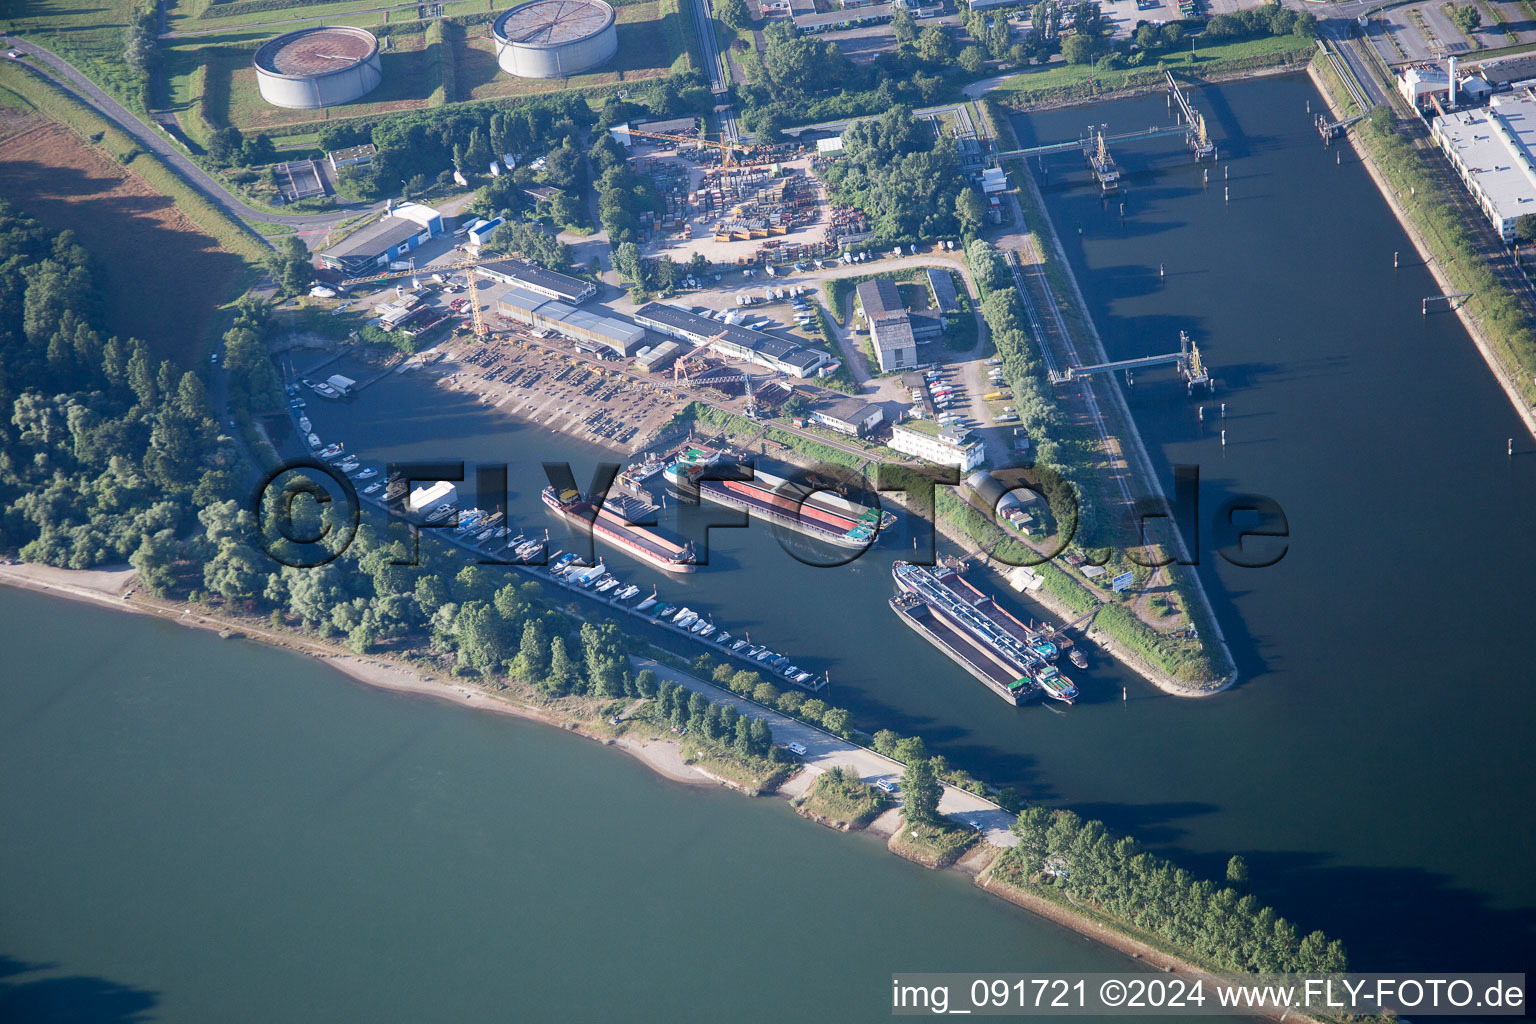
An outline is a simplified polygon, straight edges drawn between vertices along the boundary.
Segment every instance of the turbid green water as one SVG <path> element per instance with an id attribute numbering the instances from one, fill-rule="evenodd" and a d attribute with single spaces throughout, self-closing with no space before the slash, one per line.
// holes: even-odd
<path id="1" fill-rule="evenodd" d="M 1130 970 L 1132 963 L 986 895 L 954 872 L 931 872 L 889 855 L 874 838 L 839 834 L 797 818 L 785 803 L 667 782 L 618 752 L 543 726 L 365 687 L 316 662 L 267 647 L 54 599 L 0 589 L 9 667 L 0 712 L 0 1019 L 15 1021 L 885 1020 L 892 971 Z"/>

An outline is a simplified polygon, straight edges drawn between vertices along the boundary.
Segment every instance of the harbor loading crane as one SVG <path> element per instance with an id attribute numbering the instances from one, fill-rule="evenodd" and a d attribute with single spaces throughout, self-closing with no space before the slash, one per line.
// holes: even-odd
<path id="1" fill-rule="evenodd" d="M 626 127 L 613 129 L 623 131 L 632 136 L 672 142 L 680 146 L 686 144 L 719 150 L 721 154 L 721 167 L 726 169 L 750 166 L 752 162 L 744 162 L 736 157 L 737 151 L 748 152 L 747 147 L 729 140 L 722 135 L 717 141 L 706 135 L 690 136 L 644 131 Z"/>
<path id="2" fill-rule="evenodd" d="M 462 270 L 466 272 L 466 281 L 469 294 L 470 313 L 473 332 L 478 338 L 485 338 L 489 333 L 489 328 L 484 319 L 477 296 L 475 267 L 508 259 L 509 255 L 498 254 L 490 257 L 464 259 L 429 272 L 439 274 Z M 373 284 L 406 278 L 419 279 L 420 271 L 416 268 L 415 259 L 410 259 L 411 269 L 345 279 L 340 284 L 341 289 L 358 285 Z"/>

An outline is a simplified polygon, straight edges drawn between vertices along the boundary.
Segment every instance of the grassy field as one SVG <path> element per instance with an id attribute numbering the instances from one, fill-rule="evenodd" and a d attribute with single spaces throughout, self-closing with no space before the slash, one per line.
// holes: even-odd
<path id="1" fill-rule="evenodd" d="M 1160 55 L 1156 64 L 1116 71 L 1103 71 L 1092 65 L 1054 64 L 1004 80 L 994 92 L 1005 102 L 1046 102 L 1084 98 L 1159 83 L 1165 68 L 1179 75 L 1200 76 L 1289 63 L 1303 64 L 1316 49 L 1316 41 L 1293 35 L 1207 44 L 1197 38 L 1194 53 L 1185 51 Z"/>
<path id="2" fill-rule="evenodd" d="M 489 35 L 488 12 L 501 9 L 482 0 L 454 0 L 443 5 L 446 16 L 478 23 L 466 25 L 416 22 L 417 5 L 378 12 L 379 0 L 294 1 L 266 0 L 192 1 L 172 7 L 167 26 L 177 37 L 162 41 L 163 71 L 156 102 L 175 113 L 188 138 L 203 146 L 215 129 L 230 123 L 244 131 L 288 131 L 294 127 L 464 101 L 540 95 L 573 89 L 600 89 L 664 78 L 679 55 L 689 53 L 693 37 L 691 16 L 680 0 L 621 0 L 617 4 L 619 52 L 613 60 L 597 71 L 564 79 L 518 79 L 500 72 Z M 357 26 L 390 37 L 381 55 L 384 82 L 359 102 L 322 111 L 285 110 L 261 100 L 251 60 L 258 45 L 282 33 L 318 23 Z M 138 94 L 122 62 L 122 31 L 133 8 L 132 0 L 89 0 L 82 6 L 55 0 L 22 0 L 4 26 L 39 39 L 131 105 Z M 445 32 L 442 42 L 425 37 L 432 30 Z"/>
<path id="3" fill-rule="evenodd" d="M 900 855 L 934 867 L 945 867 L 953 863 L 981 836 L 977 831 L 951 822 L 947 819 L 941 819 L 939 824 L 931 824 L 903 821 L 902 826 L 889 840 L 888 847 Z"/>
<path id="4" fill-rule="evenodd" d="M 0 22 L 5 29 L 31 38 L 59 54 L 123 102 L 136 94 L 123 59 L 122 29 L 127 25 L 134 6 L 132 0 L 12 0 L 4 7 L 5 17 Z"/>
<path id="5" fill-rule="evenodd" d="M 158 192 L 171 198 L 179 210 L 219 242 L 222 248 L 251 262 L 260 262 L 269 250 L 247 227 L 210 202 L 156 157 L 143 151 L 133 139 L 78 101 L 19 67 L 4 63 L 0 67 L 0 86 L 11 105 L 23 104 L 65 125 L 99 145 L 109 156 L 123 164 L 134 163 L 133 172 Z"/>
<path id="6" fill-rule="evenodd" d="M 380 13 L 338 15 L 378 3 L 362 2 L 310 6 L 215 20 L 216 4 L 190 28 L 218 27 L 224 31 L 176 39 L 166 52 L 166 100 L 189 136 L 201 145 L 215 128 L 231 123 L 243 131 L 288 131 L 293 127 L 466 101 L 533 96 L 574 89 L 600 88 L 664 78 L 679 53 L 685 52 L 692 28 L 678 0 L 643 0 L 617 5 L 619 51 L 614 60 L 596 71 L 566 79 L 518 79 L 499 70 L 488 23 L 467 25 L 413 22 L 383 27 Z M 353 24 L 389 35 L 389 47 L 381 52 L 384 82 L 358 102 L 321 111 L 280 109 L 262 100 L 251 61 L 256 47 L 279 32 L 300 26 L 258 26 L 253 22 L 305 16 L 318 10 L 326 23 Z M 448 14 L 484 14 L 484 4 L 448 4 Z"/>
<path id="7" fill-rule="evenodd" d="M 122 335 L 143 338 L 157 356 L 196 366 L 224 316 L 217 304 L 243 291 L 254 275 L 250 264 L 241 256 L 228 251 L 178 208 L 179 203 L 139 174 L 162 179 L 167 172 L 149 154 L 134 155 L 127 168 L 117 161 L 136 151 L 121 148 L 121 137 L 84 135 L 49 117 L 9 86 L 12 68 L 0 73 L 0 103 L 23 114 L 30 127 L 6 140 L 6 159 L 0 162 L 0 193 L 53 230 L 73 230 L 83 245 L 98 256 L 94 280 L 111 328 Z"/>
<path id="8" fill-rule="evenodd" d="M 177 6 L 170 14 L 169 24 L 171 32 L 188 33 L 263 25 L 272 26 L 264 31 L 270 36 L 304 27 L 303 22 L 348 25 L 369 28 L 386 22 L 415 20 L 418 6 L 412 4 L 404 5 L 391 14 L 375 9 L 390 6 L 387 0 L 340 0 L 330 3 L 299 0 L 290 6 L 266 11 L 254 10 L 240 3 L 209 4 L 195 0 L 189 7 Z M 485 0 L 446 0 L 443 5 L 446 17 L 473 15 L 487 11 Z"/>
<path id="9" fill-rule="evenodd" d="M 431 71 L 423 32 L 390 33 L 390 48 L 380 53 L 384 82 L 358 102 L 322 110 L 293 110 L 274 107 L 261 98 L 252 61 L 255 48 L 271 36 L 271 30 L 239 30 L 179 41 L 165 52 L 167 102 L 189 136 L 203 145 L 213 129 L 231 123 L 245 131 L 269 130 L 339 118 L 373 115 L 426 106 L 431 87 Z"/>

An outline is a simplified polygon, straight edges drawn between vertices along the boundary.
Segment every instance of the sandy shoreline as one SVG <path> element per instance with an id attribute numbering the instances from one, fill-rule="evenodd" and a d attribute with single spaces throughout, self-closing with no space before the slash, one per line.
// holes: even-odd
<path id="1" fill-rule="evenodd" d="M 104 570 L 64 570 L 39 564 L 0 565 L 0 584 L 106 606 L 116 610 L 152 616 L 185 626 L 244 638 L 307 655 L 368 686 L 441 700 L 527 720 L 585 735 L 581 729 L 558 721 L 534 707 L 459 683 L 441 682 L 413 667 L 380 658 L 364 656 L 296 636 L 208 616 L 172 602 L 161 602 L 136 592 L 135 572 L 128 568 Z M 625 751 L 668 779 L 692 785 L 716 785 L 714 778 L 684 762 L 678 743 L 667 741 L 590 737 Z"/>
<path id="2" fill-rule="evenodd" d="M 1367 150 L 1352 132 L 1345 131 L 1350 144 L 1422 260 L 1444 293 L 1452 294 L 1455 288 L 1443 271 L 1439 261 L 1416 226 L 1398 203 L 1396 192 L 1385 179 Z M 1457 307 L 1454 312 L 1465 328 L 1489 369 L 1533 437 L 1536 438 L 1536 410 L 1528 407 L 1477 321 L 1464 304 Z M 1309 63 L 1306 71 L 1336 119 L 1342 118 L 1342 111 L 1327 84 Z"/>
<path id="3" fill-rule="evenodd" d="M 68 570 L 38 565 L 0 565 L 0 584 L 137 614 L 150 615 L 190 627 L 279 647 L 321 660 L 358 682 L 381 689 L 427 697 L 559 728 L 622 750 L 667 779 L 686 785 L 740 787 L 685 762 L 678 742 L 662 739 L 611 738 L 585 732 L 576 722 L 561 722 L 536 708 L 458 683 L 440 682 L 417 669 L 385 659 L 357 655 L 324 644 L 240 622 L 222 620 L 173 602 L 163 602 L 138 592 L 134 570 L 126 567 L 100 570 Z M 985 885 L 985 869 L 998 850 L 984 842 L 948 868 L 969 875 L 978 887 L 1087 938 L 1145 963 L 1152 963 L 1134 939 L 1114 932 L 1086 915 L 1075 916 L 1053 904 Z M 788 800 L 805 789 L 818 769 L 809 765 L 771 795 Z M 892 807 L 864 830 L 888 838 L 900 828 L 900 809 Z M 1159 954 L 1181 971 L 1195 974 L 1196 968 L 1166 954 Z"/>

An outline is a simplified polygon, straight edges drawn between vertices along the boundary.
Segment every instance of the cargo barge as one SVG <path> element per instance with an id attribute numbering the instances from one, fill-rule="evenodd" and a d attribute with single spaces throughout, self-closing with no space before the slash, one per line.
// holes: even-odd
<path id="1" fill-rule="evenodd" d="M 806 483 L 786 479 L 750 463 L 742 467 L 752 473 L 752 480 L 727 480 L 701 479 L 709 468 L 738 466 L 718 451 L 699 446 L 688 446 L 666 465 L 665 477 L 681 494 L 698 496 L 838 546 L 863 549 L 874 543 L 879 531 L 895 523 L 895 516 L 882 509 L 865 506 L 824 490 L 811 490 Z"/>
<path id="2" fill-rule="evenodd" d="M 586 496 L 575 490 L 556 491 L 554 487 L 547 487 L 540 493 L 544 504 L 563 519 L 581 529 L 589 529 L 594 537 L 651 566 L 673 573 L 693 573 L 698 568 L 692 542 L 679 545 L 643 526 L 636 525 L 604 506 L 596 505 Z"/>
<path id="3" fill-rule="evenodd" d="M 967 636 L 956 631 L 935 615 L 929 605 L 909 593 L 890 598 L 889 605 L 905 623 L 1008 703 L 1019 706 L 1033 694 L 1033 686 L 1027 678 L 1019 677 L 990 658 Z"/>
<path id="4" fill-rule="evenodd" d="M 1065 643 L 1026 626 L 946 566 L 930 569 L 905 561 L 895 561 L 891 572 L 902 597 L 890 603 L 905 622 L 1010 703 L 1017 704 L 1036 693 L 1067 703 L 1075 702 L 1079 690 L 1054 664 Z"/>

